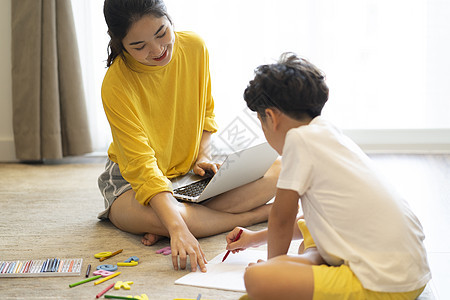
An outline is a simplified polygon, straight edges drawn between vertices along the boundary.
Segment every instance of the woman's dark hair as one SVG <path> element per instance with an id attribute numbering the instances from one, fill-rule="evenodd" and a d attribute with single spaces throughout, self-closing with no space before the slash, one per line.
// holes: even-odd
<path id="1" fill-rule="evenodd" d="M 303 120 L 308 117 L 313 118 L 321 114 L 322 109 L 328 99 L 329 90 L 325 82 L 325 76 L 321 71 L 308 61 L 299 57 L 293 53 L 283 53 L 277 63 L 257 67 L 255 71 L 255 78 L 251 80 L 244 93 L 244 98 L 250 110 L 257 112 L 263 119 L 265 116 L 265 108 L 276 108 L 285 114 L 297 120 Z"/>
<path id="2" fill-rule="evenodd" d="M 171 19 L 167 12 L 164 2 L 160 0 L 105 0 L 103 9 L 105 19 L 108 29 L 108 33 L 110 37 L 110 41 L 108 45 L 108 49 L 107 68 L 111 65 L 116 57 L 123 54 L 124 48 L 122 42 L 123 38 L 127 35 L 129 30 L 132 25 L 146 15 L 151 15 L 158 18 L 166 17 L 172 25 Z"/>

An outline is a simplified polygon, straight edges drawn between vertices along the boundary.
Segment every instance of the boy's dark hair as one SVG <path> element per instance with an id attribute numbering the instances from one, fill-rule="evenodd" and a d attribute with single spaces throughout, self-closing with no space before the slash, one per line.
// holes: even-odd
<path id="1" fill-rule="evenodd" d="M 303 120 L 309 118 L 313 118 L 320 115 L 324 105 L 328 99 L 329 90 L 325 82 L 325 75 L 316 67 L 305 59 L 299 58 L 296 54 L 287 52 L 282 54 L 278 62 L 274 64 L 262 65 L 256 68 L 254 79 L 250 81 L 244 93 L 244 98 L 250 110 L 255 111 L 263 118 L 266 116 L 265 109 L 270 108 L 275 108 L 292 118 L 298 120 Z"/>
<path id="2" fill-rule="evenodd" d="M 108 50 L 107 67 L 109 67 L 117 56 L 122 55 L 125 50 L 122 43 L 123 38 L 127 35 L 129 30 L 134 23 L 138 21 L 143 17 L 147 15 L 151 15 L 158 18 L 166 17 L 172 25 L 171 19 L 167 12 L 165 4 L 162 0 L 105 0 L 103 9 L 105 20 L 107 24 L 110 41 L 108 45 Z"/>

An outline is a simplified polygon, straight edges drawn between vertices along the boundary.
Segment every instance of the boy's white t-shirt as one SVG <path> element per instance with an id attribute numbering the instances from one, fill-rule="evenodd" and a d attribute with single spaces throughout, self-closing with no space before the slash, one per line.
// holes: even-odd
<path id="1" fill-rule="evenodd" d="M 424 236 L 420 222 L 404 200 L 378 172 L 370 159 L 357 145 L 331 124 L 320 116 L 315 118 L 307 125 L 292 129 L 287 133 L 282 155 L 282 168 L 277 187 L 283 189 L 294 190 L 299 193 L 306 223 L 321 255 L 329 265 L 348 265 L 366 289 L 385 292 L 405 292 L 421 288 L 431 279 L 431 275 L 423 242 Z"/>

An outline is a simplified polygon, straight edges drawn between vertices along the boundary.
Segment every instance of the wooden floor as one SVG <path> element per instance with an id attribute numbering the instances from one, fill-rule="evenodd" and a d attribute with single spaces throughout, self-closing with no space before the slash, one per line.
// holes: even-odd
<path id="1" fill-rule="evenodd" d="M 96 261 L 92 254 L 104 251 L 112 251 L 123 248 L 125 253 L 119 259 L 135 255 L 143 259 L 139 268 L 124 270 L 121 280 L 135 280 L 131 293 L 120 291 L 113 294 L 125 295 L 146 293 L 150 299 L 196 298 L 199 291 L 204 299 L 238 299 L 241 293 L 173 285 L 174 281 L 189 271 L 176 272 L 171 269 L 170 258 L 155 254 L 155 250 L 168 245 L 167 239 L 152 247 L 145 247 L 140 242 L 140 237 L 118 231 L 111 223 L 97 220 L 95 215 L 104 207 L 96 185 L 96 178 L 103 168 L 102 159 L 67 159 L 64 164 L 52 161 L 45 165 L 0 164 L 0 260 L 19 259 L 31 259 L 60 256 L 65 257 L 80 257 L 84 259 L 83 272 L 88 263 L 95 265 Z M 423 296 L 419 299 L 450 299 L 450 241 L 448 233 L 450 229 L 450 155 L 387 155 L 377 154 L 371 156 L 380 169 L 404 195 L 421 221 L 426 235 L 426 245 L 433 274 L 433 280 L 427 289 L 436 297 Z M 86 284 L 73 288 L 67 287 L 71 283 L 81 280 L 79 276 L 66 278 L 12 279 L 0 278 L 0 294 L 3 299 L 93 299 L 101 288 Z M 224 250 L 225 243 L 224 234 L 199 240 L 209 260 Z M 252 228 L 261 228 L 267 225 L 263 223 Z"/>

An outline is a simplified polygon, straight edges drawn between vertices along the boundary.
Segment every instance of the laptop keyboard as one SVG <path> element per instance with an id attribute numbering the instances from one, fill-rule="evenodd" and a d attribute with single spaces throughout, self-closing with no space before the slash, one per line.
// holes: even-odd
<path id="1" fill-rule="evenodd" d="M 193 183 L 186 186 L 175 189 L 174 190 L 173 192 L 180 195 L 191 197 L 196 197 L 200 195 L 212 178 L 213 177 L 209 177 Z"/>

